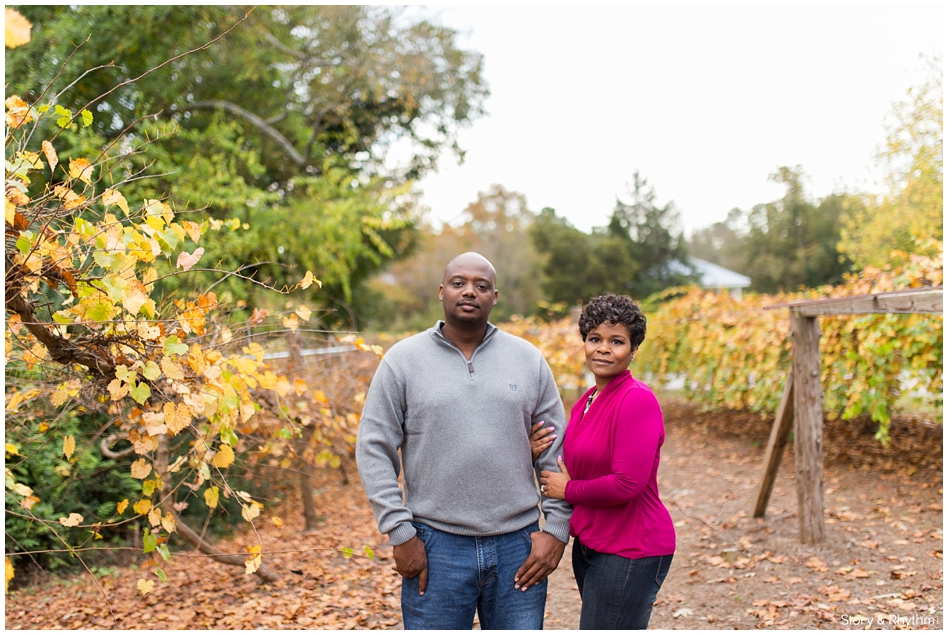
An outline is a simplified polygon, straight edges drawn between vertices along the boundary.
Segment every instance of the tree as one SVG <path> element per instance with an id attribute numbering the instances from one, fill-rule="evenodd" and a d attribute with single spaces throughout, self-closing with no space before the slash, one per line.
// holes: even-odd
<path id="1" fill-rule="evenodd" d="M 418 248 L 410 257 L 390 267 L 384 275 L 376 279 L 374 288 L 387 297 L 392 309 L 386 313 L 405 316 L 394 328 L 419 328 L 428 326 L 442 315 L 442 308 L 436 293 L 442 277 L 444 266 L 455 256 L 466 251 L 476 251 L 492 262 L 497 272 L 497 287 L 500 292 L 499 301 L 491 316 L 492 322 L 503 321 L 514 315 L 529 315 L 534 311 L 541 295 L 537 279 L 539 272 L 538 256 L 529 237 L 535 214 L 529 210 L 525 196 L 495 184 L 487 192 L 478 192 L 477 199 L 465 208 L 460 225 L 445 225 L 437 231 L 428 226 L 423 229 Z"/>
<path id="2" fill-rule="evenodd" d="M 98 115 L 89 130 L 107 140 L 115 139 L 134 120 L 152 114 L 154 118 L 125 138 L 157 134 L 173 125 L 181 132 L 144 150 L 137 163 L 157 178 L 130 184 L 129 195 L 159 199 L 170 192 L 169 203 L 177 207 L 206 204 L 215 219 L 236 218 L 250 226 L 242 240 L 207 242 L 207 259 L 230 269 L 254 263 L 245 273 L 279 286 L 296 278 L 304 266 L 324 272 L 324 291 L 310 300 L 339 308 L 364 295 L 353 291 L 387 263 L 407 253 L 416 237 L 412 227 L 417 218 L 410 182 L 432 168 L 443 149 L 457 148 L 457 131 L 481 114 L 487 91 L 481 75 L 482 56 L 456 47 L 454 31 L 423 20 L 408 21 L 397 9 L 382 7 L 287 6 L 255 8 L 248 20 L 211 48 L 200 50 L 134 82 L 120 82 L 215 37 L 239 19 L 243 10 L 228 6 L 77 6 L 69 7 L 24 7 L 24 13 L 36 26 L 35 47 L 12 51 L 7 60 L 7 81 L 16 93 L 37 99 L 46 84 L 73 103 L 86 104 Z M 71 56 L 74 64 L 95 70 L 74 86 L 58 74 L 59 64 L 72 53 L 71 42 L 89 41 Z M 387 149 L 399 139 L 410 139 L 415 152 L 408 164 L 391 169 L 384 160 Z M 221 284 L 220 291 L 256 304 L 246 287 L 231 279 Z M 327 230 L 335 234 L 331 241 L 321 240 Z"/>
<path id="3" fill-rule="evenodd" d="M 647 180 L 636 170 L 628 203 L 618 199 L 606 230 L 609 235 L 619 239 L 625 243 L 629 258 L 635 264 L 630 268 L 613 271 L 612 275 L 619 280 L 627 279 L 623 293 L 629 293 L 636 297 L 643 298 L 667 287 L 682 284 L 688 280 L 688 276 L 679 272 L 675 266 L 670 266 L 673 261 L 683 264 L 687 262 L 687 245 L 682 232 L 678 230 L 679 216 L 672 202 L 657 206 L 654 189 L 647 186 Z"/>
<path id="4" fill-rule="evenodd" d="M 793 290 L 801 286 L 813 287 L 840 282 L 844 273 L 851 269 L 852 263 L 837 250 L 843 215 L 861 205 L 860 199 L 854 195 L 842 193 L 830 195 L 814 203 L 808 199 L 804 186 L 805 176 L 801 167 L 792 168 L 782 167 L 770 176 L 771 180 L 784 185 L 787 191 L 780 200 L 754 206 L 750 211 L 731 209 L 726 220 L 694 232 L 689 246 L 695 256 L 752 276 L 752 290 L 767 293 Z"/>
<path id="5" fill-rule="evenodd" d="M 621 293 L 627 292 L 637 265 L 630 256 L 626 240 L 599 230 L 587 234 L 575 228 L 564 218 L 559 217 L 552 208 L 544 208 L 531 229 L 531 237 L 537 250 L 541 255 L 541 266 L 543 275 L 541 284 L 546 302 L 555 305 L 563 305 L 562 309 L 552 311 L 556 314 L 569 307 L 583 304 L 593 297 L 609 291 Z"/>
<path id="6" fill-rule="evenodd" d="M 925 59 L 926 79 L 919 85 L 907 90 L 908 100 L 894 104 L 888 123 L 886 139 L 876 158 L 886 172 L 885 181 L 889 191 L 884 195 L 866 197 L 866 203 L 847 210 L 844 215 L 839 249 L 860 267 L 871 266 L 882 267 L 907 263 L 907 253 L 935 256 L 938 242 L 943 240 L 943 112 L 942 67 L 940 57 Z"/>
<path id="7" fill-rule="evenodd" d="M 235 489 L 226 474 L 254 433 L 273 446 L 300 433 L 292 421 L 260 417 L 261 403 L 271 403 L 275 416 L 288 409 L 283 401 L 291 392 L 298 401 L 309 390 L 304 381 L 289 382 L 268 367 L 261 344 L 240 338 L 220 319 L 221 305 L 215 292 L 189 280 L 175 298 L 162 298 L 157 282 L 192 274 L 205 253 L 201 243 L 208 232 L 233 232 L 243 227 L 239 220 L 221 221 L 193 211 L 175 210 L 162 199 L 129 200 L 125 195 L 142 176 L 132 159 L 153 141 L 136 134 L 107 140 L 91 132 L 96 116 L 88 109 L 69 109 L 61 102 L 27 102 L 16 94 L 6 98 L 5 287 L 6 328 L 6 514 L 47 529 L 74 556 L 78 547 L 94 549 L 103 532 L 137 522 L 145 524 L 141 539 L 145 554 L 155 552 L 154 568 L 137 585 L 144 595 L 154 589 L 151 574 L 164 581 L 160 562 L 170 559 L 169 541 L 175 534 L 218 561 L 243 566 L 245 571 L 272 580 L 277 575 L 262 563 L 261 544 L 248 545 L 249 556 L 222 553 L 190 527 L 183 514 L 190 496 L 210 511 L 228 502 L 251 524 L 263 508 L 259 495 Z M 69 498 L 58 507 L 41 506 L 47 490 L 33 489 L 24 478 L 56 478 L 27 468 L 38 456 L 20 451 L 30 447 L 57 448 L 55 473 L 65 476 L 92 451 L 110 460 L 98 463 L 103 470 L 119 470 L 122 477 L 107 489 L 113 493 L 135 480 L 135 501 L 107 499 L 88 511 L 89 501 Z M 278 317 L 290 332 L 306 322 L 312 310 L 304 305 L 290 305 L 294 309 Z M 320 286 L 309 270 L 301 280 L 279 293 Z M 86 146 L 94 149 L 93 159 L 58 152 Z M 266 311 L 255 307 L 246 331 L 266 320 Z M 217 269 L 217 274 L 264 286 L 238 273 Z M 13 568 L 7 560 L 8 581 Z"/>

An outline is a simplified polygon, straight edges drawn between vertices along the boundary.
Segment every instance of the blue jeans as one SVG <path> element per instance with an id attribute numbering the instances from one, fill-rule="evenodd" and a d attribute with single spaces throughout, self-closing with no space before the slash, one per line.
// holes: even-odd
<path id="1" fill-rule="evenodd" d="M 616 555 L 601 553 L 582 545 L 577 537 L 573 539 L 572 564 L 575 577 L 582 601 L 580 630 L 647 629 L 653 604 L 670 567 L 672 555 L 632 559 Z"/>
<path id="2" fill-rule="evenodd" d="M 425 594 L 420 597 L 418 588 L 419 578 L 403 578 L 401 600 L 404 626 L 406 630 L 432 629 L 471 630 L 475 614 L 479 616 L 481 629 L 519 629 L 542 630 L 546 598 L 547 580 L 524 591 L 514 589 L 514 578 L 517 571 L 530 554 L 532 546 L 531 533 L 538 530 L 538 522 L 515 532 L 491 537 L 475 537 L 454 535 L 420 523 L 413 523 L 419 538 L 424 543 L 428 566 L 428 579 Z"/>

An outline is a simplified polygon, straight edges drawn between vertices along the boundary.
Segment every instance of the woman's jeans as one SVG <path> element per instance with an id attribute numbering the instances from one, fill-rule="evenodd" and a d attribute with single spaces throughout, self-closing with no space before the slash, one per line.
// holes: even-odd
<path id="1" fill-rule="evenodd" d="M 419 577 L 402 579 L 402 611 L 405 630 L 430 629 L 471 630 L 476 612 L 479 617 L 481 629 L 519 629 L 542 630 L 546 598 L 547 580 L 524 591 L 514 589 L 514 576 L 533 548 L 530 533 L 538 531 L 538 522 L 515 532 L 491 537 L 474 537 L 451 534 L 420 523 L 412 523 L 425 547 L 428 565 L 428 580 L 424 596 L 418 594 Z"/>
<path id="2" fill-rule="evenodd" d="M 574 537 L 572 564 L 575 577 L 582 601 L 580 630 L 647 629 L 654 601 L 670 567 L 672 555 L 632 559 L 616 555 L 601 553 L 584 546 Z"/>

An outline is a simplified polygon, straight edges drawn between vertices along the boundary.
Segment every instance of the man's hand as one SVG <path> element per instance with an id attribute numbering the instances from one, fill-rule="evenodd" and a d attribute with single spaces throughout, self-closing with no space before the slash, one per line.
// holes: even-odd
<path id="1" fill-rule="evenodd" d="M 424 544 L 417 536 L 413 537 L 404 543 L 394 546 L 393 553 L 395 564 L 395 570 L 404 578 L 410 578 L 419 577 L 419 594 L 423 596 L 427 585 L 428 574 L 427 559 Z"/>
<path id="2" fill-rule="evenodd" d="M 532 545 L 531 552 L 527 559 L 520 567 L 515 577 L 515 589 L 525 591 L 532 586 L 541 582 L 556 569 L 563 555 L 566 544 L 560 541 L 547 532 L 538 531 L 531 533 Z"/>

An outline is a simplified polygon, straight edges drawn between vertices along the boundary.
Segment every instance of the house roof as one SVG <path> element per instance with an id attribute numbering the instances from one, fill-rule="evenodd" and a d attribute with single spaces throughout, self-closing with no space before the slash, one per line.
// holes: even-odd
<path id="1" fill-rule="evenodd" d="M 700 275 L 701 286 L 708 288 L 745 288 L 750 286 L 752 281 L 749 277 L 731 270 L 701 259 L 691 257 L 690 261 Z"/>

